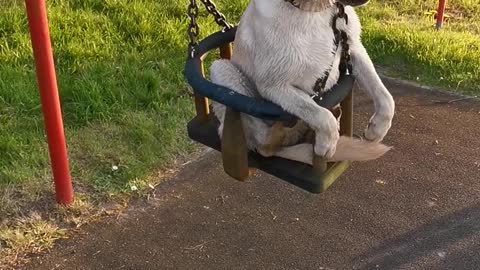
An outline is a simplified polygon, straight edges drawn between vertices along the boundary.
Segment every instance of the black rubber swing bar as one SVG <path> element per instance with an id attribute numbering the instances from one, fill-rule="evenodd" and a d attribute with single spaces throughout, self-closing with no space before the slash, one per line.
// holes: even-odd
<path id="1" fill-rule="evenodd" d="M 197 94 L 213 100 L 229 107 L 236 111 L 250 115 L 265 120 L 288 121 L 298 118 L 285 111 L 279 106 L 266 100 L 252 98 L 238 93 L 226 87 L 211 82 L 205 79 L 202 71 L 198 68 L 202 62 L 201 58 L 209 52 L 234 41 L 236 32 L 236 27 L 230 30 L 220 31 L 209 36 L 199 43 L 195 49 L 193 58 L 188 57 L 185 67 L 185 76 L 187 81 Z M 335 86 L 330 90 L 324 94 L 318 104 L 325 108 L 330 109 L 340 103 L 350 92 L 353 87 L 354 81 L 354 77 L 350 75 L 343 75 Z"/>

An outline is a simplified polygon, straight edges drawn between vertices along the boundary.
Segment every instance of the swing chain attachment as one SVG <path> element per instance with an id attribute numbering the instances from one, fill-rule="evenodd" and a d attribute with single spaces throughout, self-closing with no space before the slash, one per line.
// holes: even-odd
<path id="1" fill-rule="evenodd" d="M 199 33 L 200 32 L 199 27 L 197 20 L 199 12 L 199 9 L 196 0 L 190 0 L 190 3 L 188 7 L 187 14 L 190 19 L 190 23 L 188 27 L 188 35 L 190 40 L 189 47 L 189 54 L 192 59 L 195 54 L 195 47 L 197 46 Z M 233 25 L 227 22 L 225 15 L 219 12 L 215 4 L 210 0 L 200 0 L 206 8 L 207 12 L 213 16 L 217 24 L 222 27 L 222 31 L 231 30 L 233 27 Z"/>
<path id="2" fill-rule="evenodd" d="M 226 19 L 225 15 L 218 11 L 218 10 L 215 4 L 210 0 L 200 0 L 204 5 L 207 10 L 214 18 L 216 23 L 221 27 L 226 30 L 229 30 L 233 28 L 233 25 L 227 22 Z"/>

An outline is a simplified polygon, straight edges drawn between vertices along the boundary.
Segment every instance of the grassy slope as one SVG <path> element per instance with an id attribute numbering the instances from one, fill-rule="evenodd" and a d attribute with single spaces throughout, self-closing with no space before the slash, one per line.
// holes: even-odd
<path id="1" fill-rule="evenodd" d="M 54 48 L 58 73 L 58 80 L 64 115 L 73 175 L 75 184 L 92 188 L 104 194 L 126 190 L 136 178 L 140 179 L 153 168 L 159 167 L 173 157 L 191 150 L 192 146 L 185 138 L 184 123 L 192 114 L 192 106 L 181 74 L 185 43 L 183 32 L 185 23 L 182 15 L 187 2 L 163 1 L 101 1 L 93 0 L 61 1 L 49 1 L 49 12 L 52 41 Z M 21 185 L 16 196 L 35 198 L 37 193 L 50 189 L 50 174 L 43 133 L 43 126 L 31 57 L 29 38 L 23 7 L 12 4 L 9 8 L 0 10 L 0 116 L 2 130 L 0 137 L 0 188 L 5 189 L 12 186 Z M 14 210 L 6 198 L 0 205 L 0 213 Z M 111 172 L 112 165 L 119 166 L 119 171 Z"/>
<path id="2" fill-rule="evenodd" d="M 395 76 L 413 80 L 418 80 L 429 85 L 447 88 L 465 94 L 477 95 L 480 90 L 480 25 L 476 17 L 480 12 L 480 2 L 475 0 L 449 0 L 447 14 L 454 16 L 440 32 L 433 30 L 435 22 L 432 18 L 424 15 L 425 11 L 436 9 L 438 1 L 430 0 L 420 2 L 412 0 L 395 1 L 391 0 L 377 0 L 360 10 L 364 28 L 363 40 L 375 63 L 389 67 L 389 71 Z"/>
<path id="3" fill-rule="evenodd" d="M 195 146 L 185 138 L 185 123 L 193 114 L 193 107 L 181 73 L 185 52 L 186 1 L 118 0 L 48 0 L 51 32 L 56 60 L 59 86 L 63 107 L 73 177 L 78 192 L 86 194 L 87 200 L 130 191 L 132 185 L 142 188 L 149 184 L 148 175 L 177 157 L 188 154 Z M 480 4 L 475 0 L 450 0 L 451 12 L 457 17 L 439 33 L 432 30 L 433 21 L 423 16 L 423 11 L 435 8 L 435 0 L 429 0 L 419 4 L 412 0 L 378 0 L 359 10 L 364 26 L 364 41 L 375 63 L 392 67 L 389 71 L 398 76 L 455 89 L 471 94 L 480 92 L 480 27 L 473 16 L 480 13 Z M 51 180 L 43 128 L 24 10 L 17 0 L 2 0 L 0 14 L 0 254 L 2 241 L 10 237 L 2 236 L 2 222 L 21 213 L 24 205 L 51 196 Z M 237 21 L 248 0 L 235 1 L 217 0 L 218 5 L 231 21 Z M 202 20 L 202 35 L 217 29 L 210 18 Z M 112 165 L 119 166 L 119 171 L 112 171 Z"/>

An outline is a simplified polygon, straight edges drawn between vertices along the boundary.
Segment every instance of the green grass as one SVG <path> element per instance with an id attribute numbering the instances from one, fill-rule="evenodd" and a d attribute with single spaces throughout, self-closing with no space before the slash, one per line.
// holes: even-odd
<path id="1" fill-rule="evenodd" d="M 188 156 L 196 146 L 186 138 L 185 124 L 193 114 L 193 106 L 182 73 L 186 50 L 187 1 L 119 0 L 48 0 L 50 26 L 73 178 L 76 190 L 88 198 L 102 198 L 131 191 L 131 186 L 146 187 L 151 180 L 148 176 L 165 167 L 175 158 Z M 476 17 L 480 12 L 480 3 L 476 0 L 450 0 L 448 13 L 454 16 L 440 33 L 433 30 L 434 21 L 423 13 L 436 7 L 436 1 L 395 0 L 377 1 L 359 9 L 364 27 L 363 40 L 376 64 L 388 67 L 388 72 L 396 76 L 450 89 L 464 94 L 478 94 L 480 90 L 480 26 Z M 0 21 L 0 223 L 7 218 L 21 214 L 24 210 L 51 195 L 52 189 L 49 163 L 24 7 L 19 0 L 1 0 Z M 218 7 L 235 23 L 247 4 L 247 0 L 232 1 L 218 0 Z M 212 19 L 201 18 L 202 37 L 217 29 Z M 119 166 L 117 171 L 112 170 L 112 166 Z"/>
<path id="2" fill-rule="evenodd" d="M 389 72 L 394 76 L 412 80 L 416 80 L 427 85 L 443 87 L 462 94 L 478 95 L 480 91 L 480 25 L 477 20 L 480 13 L 480 2 L 475 0 L 448 0 L 447 14 L 452 16 L 451 20 L 445 24 L 440 33 L 434 30 L 435 21 L 430 17 L 423 14 L 427 11 L 436 9 L 438 4 L 437 0 L 419 1 L 410 0 L 396 1 L 391 0 L 383 1 L 377 0 L 366 7 L 359 9 L 364 29 L 363 40 L 372 58 L 376 64 L 385 66 Z"/>
<path id="3" fill-rule="evenodd" d="M 94 190 L 96 195 L 108 195 L 129 190 L 131 184 L 141 182 L 145 176 L 162 167 L 174 158 L 189 153 L 194 145 L 186 139 L 184 123 L 193 115 L 192 103 L 181 72 L 185 55 L 184 26 L 186 22 L 182 13 L 187 2 L 157 1 L 48 1 L 51 34 L 57 68 L 58 81 L 64 116 L 74 184 L 81 189 Z M 11 1 L 0 12 L 0 119 L 0 193 L 14 188 L 16 203 L 7 203 L 6 195 L 0 197 L 0 216 L 14 212 L 21 207 L 21 203 L 37 199 L 39 194 L 51 190 L 50 170 L 44 135 L 44 129 L 33 67 L 29 37 L 23 6 Z M 112 165 L 119 166 L 119 171 L 112 171 Z M 207 27 L 212 28 L 211 22 Z"/>

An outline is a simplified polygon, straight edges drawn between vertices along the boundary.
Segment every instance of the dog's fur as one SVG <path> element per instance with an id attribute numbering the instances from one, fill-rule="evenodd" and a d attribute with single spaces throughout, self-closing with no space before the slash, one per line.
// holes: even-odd
<path id="1" fill-rule="evenodd" d="M 284 0 L 252 0 L 243 15 L 237 31 L 232 60 L 216 60 L 209 69 L 212 81 L 248 96 L 267 99 L 277 104 L 303 121 L 297 128 L 282 130 L 275 126 L 274 130 L 286 133 L 281 143 L 282 147 L 269 153 L 262 148 L 271 142 L 272 134 L 272 124 L 243 114 L 242 119 L 249 149 L 256 150 L 265 155 L 273 155 L 300 161 L 311 164 L 314 153 L 331 161 L 340 160 L 368 160 L 382 155 L 390 148 L 378 143 L 362 142 L 347 138 L 339 139 L 339 126 L 337 120 L 330 111 L 320 107 L 310 98 L 316 81 L 327 71 L 332 69 L 325 88 L 330 89 L 337 82 L 339 75 L 340 48 L 335 52 L 333 31 L 329 22 L 337 8 L 331 4 L 322 10 L 295 7 Z M 348 25 L 339 20 L 337 27 L 346 31 L 350 38 L 350 49 L 354 74 L 358 83 L 374 101 L 375 111 L 364 134 L 367 140 L 380 143 L 390 128 L 394 112 L 394 100 L 381 81 L 360 39 L 361 27 L 357 16 L 352 7 L 346 6 L 345 10 L 349 18 Z M 225 109 L 223 105 L 214 102 L 213 107 L 214 112 L 221 122 L 219 133 L 222 134 Z M 303 6 L 319 7 L 331 0 L 295 0 L 305 2 Z M 302 140 L 310 127 L 315 132 L 314 139 L 304 144 Z M 342 0 L 350 3 L 358 0 Z"/>

